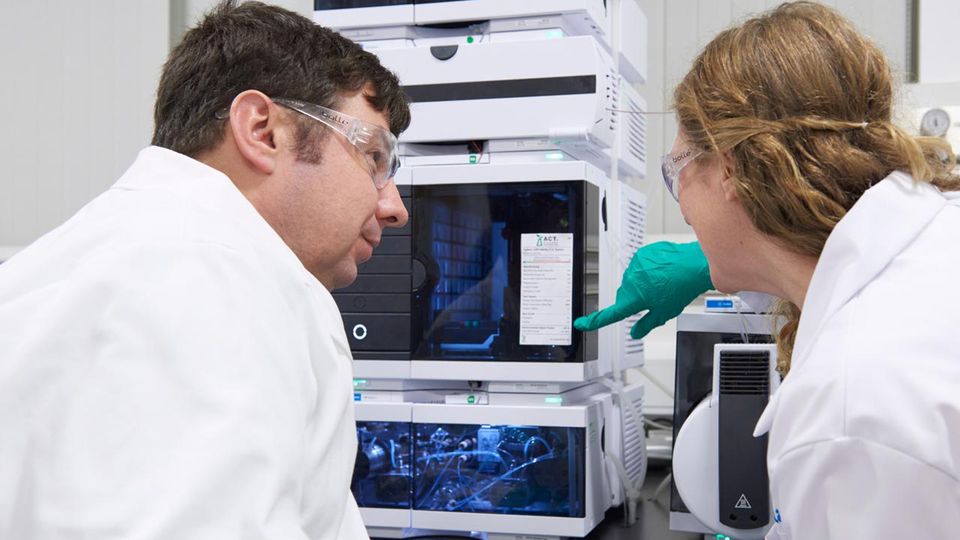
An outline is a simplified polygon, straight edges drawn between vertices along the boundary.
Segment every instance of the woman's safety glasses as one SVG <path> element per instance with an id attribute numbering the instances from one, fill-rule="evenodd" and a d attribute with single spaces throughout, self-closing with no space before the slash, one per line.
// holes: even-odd
<path id="1" fill-rule="evenodd" d="M 388 130 L 343 113 L 318 105 L 289 98 L 272 98 L 274 102 L 318 121 L 344 136 L 348 142 L 357 148 L 377 189 L 384 188 L 397 171 L 401 163 L 397 151 L 397 138 Z"/>
<path id="2" fill-rule="evenodd" d="M 680 172 L 683 168 L 702 154 L 701 150 L 685 149 L 673 154 L 667 154 L 662 157 L 661 166 L 663 179 L 668 190 L 676 201 L 679 201 L 678 195 L 679 189 L 679 176 Z"/>

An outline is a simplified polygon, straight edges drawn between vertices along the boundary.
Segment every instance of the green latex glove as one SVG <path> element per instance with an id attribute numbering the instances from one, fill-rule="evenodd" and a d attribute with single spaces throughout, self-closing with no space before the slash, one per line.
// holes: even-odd
<path id="1" fill-rule="evenodd" d="M 657 327 L 680 314 L 684 308 L 699 295 L 713 288 L 708 263 L 698 242 L 679 244 L 667 242 L 657 242 L 643 247 L 637 250 L 624 274 L 614 305 L 575 320 L 574 327 L 582 331 L 592 331 L 617 322 L 642 311 L 649 310 L 631 329 L 631 336 L 635 339 L 641 338 Z"/>

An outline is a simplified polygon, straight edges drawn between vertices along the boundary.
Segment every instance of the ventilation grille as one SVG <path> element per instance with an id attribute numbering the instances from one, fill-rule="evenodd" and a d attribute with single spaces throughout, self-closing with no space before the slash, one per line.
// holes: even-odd
<path id="1" fill-rule="evenodd" d="M 625 115 L 625 125 L 626 148 L 630 154 L 642 161 L 646 162 L 646 116 L 645 112 L 638 102 L 627 95 L 625 102 L 625 109 L 632 112 Z"/>
<path id="2" fill-rule="evenodd" d="M 620 105 L 618 78 L 616 71 L 612 70 L 606 76 L 608 96 L 607 97 L 607 107 L 609 111 L 609 129 L 614 132 L 621 119 L 621 114 L 618 110 Z"/>
<path id="3" fill-rule="evenodd" d="M 646 219 L 646 209 L 644 205 L 629 197 L 623 196 L 621 200 L 621 229 L 622 233 L 620 258 L 622 267 L 626 269 L 635 252 L 645 244 Z"/>
<path id="4" fill-rule="evenodd" d="M 641 318 L 638 314 L 625 319 L 623 330 L 624 334 L 623 338 L 625 355 L 638 355 L 643 354 L 645 349 L 643 339 L 633 339 L 630 334 L 632 328 Z"/>
<path id="5" fill-rule="evenodd" d="M 645 244 L 646 219 L 646 207 L 633 199 L 626 196 L 626 188 L 623 188 L 624 194 L 621 198 L 621 242 L 620 261 L 622 269 L 626 269 L 635 252 Z M 640 320 L 640 315 L 634 315 L 627 318 L 622 326 L 623 330 L 622 341 L 624 345 L 624 351 L 625 355 L 644 354 L 644 341 L 631 338 L 630 331 L 636 322 Z"/>
<path id="6" fill-rule="evenodd" d="M 645 438 L 645 433 L 642 426 L 636 426 L 626 407 L 622 405 L 621 409 L 622 423 L 624 427 L 623 436 L 623 463 L 627 477 L 636 485 L 644 478 L 646 468 L 644 447 L 646 443 Z M 624 391 L 623 399 L 632 401 L 638 413 L 643 415 L 643 396 L 641 391 L 634 392 Z"/>
<path id="7" fill-rule="evenodd" d="M 720 393 L 730 395 L 769 395 L 770 366 L 770 353 L 766 351 L 720 351 L 719 377 Z"/>

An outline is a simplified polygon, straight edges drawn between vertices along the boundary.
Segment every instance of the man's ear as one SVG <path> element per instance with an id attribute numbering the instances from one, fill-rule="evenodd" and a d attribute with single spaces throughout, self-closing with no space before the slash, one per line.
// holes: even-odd
<path id="1" fill-rule="evenodd" d="M 722 177 L 721 178 L 721 187 L 723 191 L 725 200 L 729 202 L 738 201 L 738 196 L 736 192 L 736 185 L 734 175 L 734 160 L 731 152 L 727 151 L 722 153 L 719 157 L 720 161 Z"/>
<path id="2" fill-rule="evenodd" d="M 229 128 L 239 152 L 252 167 L 265 174 L 271 174 L 276 167 L 278 156 L 278 146 L 275 140 L 276 130 L 279 123 L 278 109 L 267 96 L 257 90 L 246 90 L 236 96 L 231 105 L 229 113 Z"/>

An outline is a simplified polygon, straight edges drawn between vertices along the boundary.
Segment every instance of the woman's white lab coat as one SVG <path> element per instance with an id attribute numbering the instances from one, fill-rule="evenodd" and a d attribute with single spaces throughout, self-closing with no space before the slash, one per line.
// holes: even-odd
<path id="1" fill-rule="evenodd" d="M 769 431 L 768 464 L 776 524 L 767 539 L 814 539 L 927 540 L 960 538 L 957 525 L 960 508 L 960 193 L 944 193 L 896 172 L 867 191 L 830 235 L 809 286 L 796 341 L 791 370 L 758 423 L 757 435 Z"/>
<path id="2" fill-rule="evenodd" d="M 351 357 L 336 303 L 227 178 L 216 170 L 169 150 L 153 147 L 143 150 L 125 176 L 66 223 L 0 266 L 0 538 L 21 540 L 96 539 L 176 540 L 333 539 L 353 540 L 367 537 L 349 487 L 356 448 L 352 403 Z"/>

